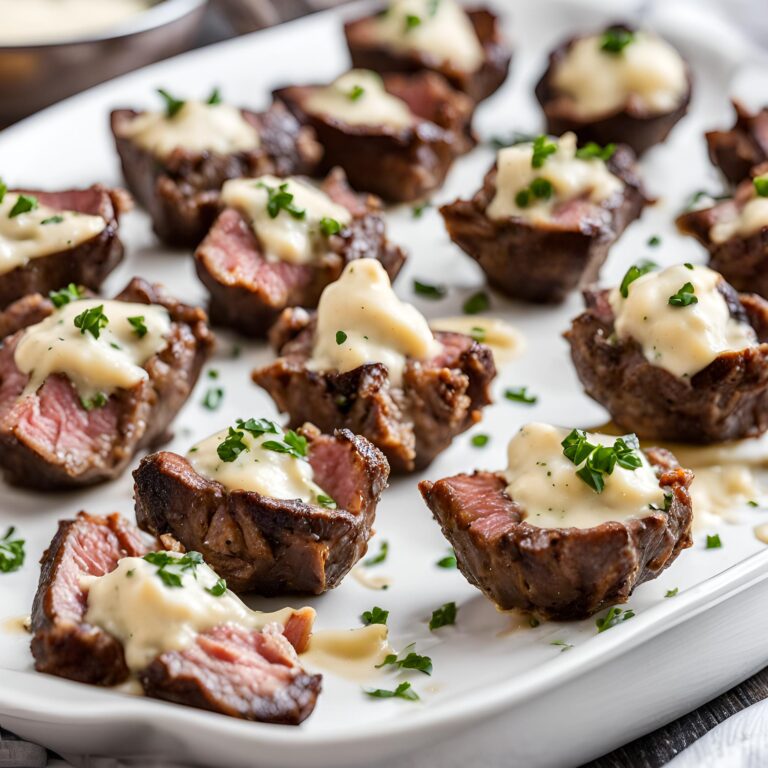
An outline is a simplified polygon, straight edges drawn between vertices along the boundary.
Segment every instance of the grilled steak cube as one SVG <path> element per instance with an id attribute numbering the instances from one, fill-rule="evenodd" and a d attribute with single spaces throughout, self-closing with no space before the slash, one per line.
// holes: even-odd
<path id="1" fill-rule="evenodd" d="M 719 168 L 729 183 L 735 185 L 748 178 L 752 168 L 768 161 L 768 107 L 764 107 L 753 114 L 737 100 L 732 100 L 736 115 L 736 121 L 731 129 L 710 131 L 705 134 L 710 158 L 713 164 Z"/>

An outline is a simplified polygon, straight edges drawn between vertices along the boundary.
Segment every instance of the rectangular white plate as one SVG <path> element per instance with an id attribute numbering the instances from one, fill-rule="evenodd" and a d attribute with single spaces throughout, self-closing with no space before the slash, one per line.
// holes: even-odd
<path id="1" fill-rule="evenodd" d="M 356 627 L 360 613 L 376 604 L 390 610 L 391 643 L 398 649 L 411 642 L 434 660 L 434 676 L 409 675 L 421 703 L 370 700 L 358 683 L 327 674 L 315 714 L 299 728 L 253 724 L 35 674 L 25 634 L 8 630 L 10 622 L 29 613 L 38 575 L 36 562 L 54 533 L 56 522 L 83 508 L 95 513 L 117 510 L 132 518 L 131 478 L 127 471 L 118 481 L 88 491 L 45 496 L 0 485 L 0 532 L 13 523 L 27 542 L 28 560 L 21 571 L 0 578 L 0 722 L 15 731 L 66 753 L 157 754 L 218 765 L 362 765 L 431 745 L 411 758 L 413 765 L 425 765 L 428 756 L 442 766 L 479 764 L 479 756 L 527 766 L 577 764 L 675 717 L 743 678 L 767 662 L 765 600 L 768 554 L 751 529 L 767 512 L 744 512 L 742 524 L 720 526 L 723 549 L 705 550 L 702 535 L 660 579 L 640 587 L 630 601 L 636 618 L 598 636 L 593 620 L 512 630 L 514 620 L 500 612 L 456 572 L 435 567 L 448 548 L 416 490 L 417 476 L 395 479 L 380 504 L 372 550 L 389 540 L 390 558 L 370 572 L 392 578 L 389 591 L 373 592 L 350 577 L 331 594 L 305 601 L 318 609 L 318 627 Z M 110 107 L 154 105 L 156 86 L 198 98 L 218 84 L 229 102 L 257 108 L 267 105 L 270 88 L 285 83 L 329 80 L 347 65 L 339 12 L 330 12 L 173 59 L 121 78 L 39 114 L 0 135 L 0 172 L 10 184 L 56 188 L 121 181 L 107 122 Z M 607 284 L 618 281 L 630 263 L 649 256 L 662 263 L 705 260 L 701 248 L 674 233 L 672 219 L 692 191 L 720 184 L 706 157 L 703 129 L 730 123 L 728 95 L 743 86 L 752 104 L 766 102 L 768 82 L 749 75 L 749 49 L 698 14 L 661 5 L 652 23 L 682 49 L 696 73 L 692 108 L 665 145 L 649 152 L 642 164 L 648 188 L 659 199 L 614 247 L 602 275 Z M 479 451 L 464 434 L 422 476 L 434 479 L 461 471 L 505 466 L 505 443 L 521 423 L 532 420 L 592 426 L 605 418 L 601 409 L 582 394 L 560 334 L 582 307 L 578 294 L 556 309 L 513 304 L 494 294 L 492 313 L 519 328 L 528 340 L 526 353 L 500 370 L 495 391 L 526 384 L 540 399 L 533 408 L 498 399 L 478 430 L 492 435 L 488 447 Z M 591 30 L 610 20 L 604 3 L 499 3 L 515 51 L 512 74 L 502 91 L 479 108 L 477 126 L 480 136 L 541 130 L 541 118 L 531 92 L 551 46 L 565 34 Z M 412 252 L 397 291 L 433 318 L 460 314 L 462 301 L 484 283 L 478 267 L 449 242 L 435 207 L 414 221 L 408 206 L 390 211 L 390 234 Z M 277 415 L 269 398 L 249 381 L 249 370 L 271 358 L 265 345 L 245 343 L 221 332 L 220 351 L 210 366 L 219 369 L 226 396 L 218 412 L 202 409 L 205 377 L 178 419 L 170 450 L 180 451 L 238 417 Z M 127 215 L 123 231 L 128 257 L 106 286 L 116 291 L 134 274 L 161 281 L 188 303 L 205 300 L 189 255 L 159 247 L 142 212 Z M 492 149 L 483 145 L 457 163 L 436 203 L 472 194 L 492 160 Z M 452 599 L 460 606 L 457 626 L 430 633 L 426 622 L 433 609 Z M 412 295 L 412 278 L 449 284 L 449 297 L 436 302 Z M 645 243 L 655 233 L 664 241 L 651 255 Z M 253 607 L 272 608 L 285 601 L 254 599 Z M 369 681 L 387 687 L 401 679 L 388 675 Z M 566 654 L 551 643 L 557 639 L 576 646 Z M 244 352 L 236 361 L 229 353 L 236 340 Z M 681 590 L 675 599 L 663 599 L 673 586 Z"/>

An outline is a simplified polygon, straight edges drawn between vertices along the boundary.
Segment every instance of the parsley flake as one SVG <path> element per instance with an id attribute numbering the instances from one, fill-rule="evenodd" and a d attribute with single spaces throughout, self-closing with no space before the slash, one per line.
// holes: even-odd
<path id="1" fill-rule="evenodd" d="M 175 98 L 166 90 L 159 87 L 156 92 L 162 97 L 165 102 L 166 112 L 166 118 L 173 118 L 184 106 L 186 102 Z"/>
<path id="2" fill-rule="evenodd" d="M 45 225 L 56 224 L 64 222 L 64 217 L 58 214 L 44 219 L 40 222 L 41 225 Z"/>
<path id="3" fill-rule="evenodd" d="M 456 603 L 452 601 L 445 604 L 439 608 L 433 611 L 429 624 L 429 630 L 434 631 L 445 626 L 454 625 L 456 621 L 458 610 Z"/>
<path id="4" fill-rule="evenodd" d="M 599 634 L 635 616 L 634 610 L 630 609 L 623 610 L 616 606 L 612 606 L 604 616 L 596 618 L 595 622 Z"/>
<path id="5" fill-rule="evenodd" d="M 380 545 L 379 552 L 363 561 L 364 566 L 368 567 L 380 564 L 386 561 L 388 555 L 389 547 L 388 541 L 384 540 Z"/>
<path id="6" fill-rule="evenodd" d="M 348 336 L 344 331 L 340 330 L 336 332 L 335 337 L 336 344 L 340 346 L 340 345 L 344 344 L 347 340 Z"/>
<path id="7" fill-rule="evenodd" d="M 606 162 L 613 156 L 616 150 L 616 145 L 612 143 L 603 146 L 591 141 L 586 143 L 583 147 L 578 148 L 575 153 L 575 157 L 582 160 L 597 159 Z"/>
<path id="8" fill-rule="evenodd" d="M 224 389 L 221 387 L 211 387 L 207 389 L 201 404 L 208 410 L 217 410 L 220 406 L 224 397 Z"/>
<path id="9" fill-rule="evenodd" d="M 219 87 L 214 87 L 211 93 L 206 102 L 206 104 L 211 105 L 217 105 L 222 103 L 221 93 Z"/>
<path id="10" fill-rule="evenodd" d="M 211 587 L 207 587 L 205 588 L 208 593 L 215 597 L 220 597 L 226 593 L 227 587 L 226 580 L 220 577 L 215 584 Z"/>
<path id="11" fill-rule="evenodd" d="M 764 175 L 753 178 L 753 183 L 755 190 L 757 196 L 762 197 L 768 197 L 768 174 L 764 174 Z"/>
<path id="12" fill-rule="evenodd" d="M 361 615 L 361 621 L 366 626 L 377 624 L 386 626 L 389 614 L 389 611 L 376 606 L 369 611 L 364 611 Z"/>
<path id="13" fill-rule="evenodd" d="M 94 409 L 103 407 L 108 403 L 108 398 L 106 394 L 102 392 L 98 392 L 90 398 L 80 397 L 80 401 L 82 406 L 86 411 L 90 411 Z"/>
<path id="14" fill-rule="evenodd" d="M 574 646 L 562 640 L 550 641 L 550 645 L 560 647 L 560 652 L 564 652 L 569 650 L 573 648 Z"/>
<path id="15" fill-rule="evenodd" d="M 603 32 L 600 39 L 599 48 L 604 52 L 614 55 L 621 54 L 626 47 L 634 41 L 635 33 L 623 27 L 610 27 Z"/>
<path id="16" fill-rule="evenodd" d="M 356 83 L 350 90 L 347 94 L 347 98 L 353 102 L 357 101 L 365 94 L 365 89 L 360 85 Z"/>
<path id="17" fill-rule="evenodd" d="M 308 449 L 308 439 L 292 430 L 288 430 L 284 433 L 282 441 L 272 440 L 265 441 L 260 445 L 263 449 L 290 455 L 295 458 L 300 459 L 306 458 Z"/>
<path id="18" fill-rule="evenodd" d="M 437 561 L 436 564 L 439 567 L 445 569 L 453 569 L 457 568 L 457 561 L 455 553 L 453 549 L 449 549 L 449 554 Z"/>
<path id="19" fill-rule="evenodd" d="M 536 169 L 541 168 L 549 155 L 554 154 L 557 150 L 557 144 L 553 142 L 545 135 L 540 135 L 533 140 L 531 166 Z"/>
<path id="20" fill-rule="evenodd" d="M 706 538 L 706 549 L 715 549 L 722 548 L 723 545 L 719 534 L 710 535 L 708 534 Z"/>
<path id="21" fill-rule="evenodd" d="M 486 291 L 478 291 L 466 299 L 462 307 L 464 314 L 478 314 L 489 309 L 490 307 L 490 298 Z"/>
<path id="22" fill-rule="evenodd" d="M 414 279 L 413 282 L 413 288 L 415 293 L 431 299 L 442 299 L 446 294 L 446 288 L 442 285 L 436 285 L 427 283 Z"/>
<path id="23" fill-rule="evenodd" d="M 401 655 L 395 654 L 388 654 L 381 663 L 374 667 L 378 669 L 387 666 L 392 666 L 398 669 L 412 669 L 417 670 L 427 675 L 431 675 L 433 668 L 431 657 L 421 655 L 412 650 L 415 646 L 411 644 L 403 651 Z"/>
<path id="24" fill-rule="evenodd" d="M 203 557 L 199 552 L 189 551 L 180 557 L 176 557 L 164 551 L 146 553 L 143 559 L 158 568 L 156 575 L 160 578 L 167 587 L 178 588 L 183 587 L 182 574 L 186 571 L 194 571 L 198 565 L 203 564 Z M 178 570 L 168 570 L 170 568 Z"/>
<path id="25" fill-rule="evenodd" d="M 698 303 L 698 299 L 695 293 L 694 285 L 690 282 L 686 282 L 676 293 L 669 297 L 668 301 L 669 305 L 676 307 L 686 307 Z"/>
<path id="26" fill-rule="evenodd" d="M 95 339 L 99 339 L 101 330 L 106 327 L 109 321 L 107 317 L 104 313 L 104 305 L 102 304 L 95 307 L 88 308 L 74 318 L 74 324 L 76 328 L 80 329 L 81 335 L 85 335 L 86 332 L 90 333 Z"/>
<path id="27" fill-rule="evenodd" d="M 405 27 L 405 31 L 408 32 L 417 27 L 421 25 L 422 21 L 421 17 L 417 15 L 413 14 L 407 14 L 404 19 Z"/>
<path id="28" fill-rule="evenodd" d="M 521 386 L 523 387 L 507 388 L 504 393 L 504 397 L 508 400 L 530 405 L 535 404 L 538 400 L 538 396 L 534 395 L 528 393 L 528 386 Z"/>
<path id="29" fill-rule="evenodd" d="M 647 245 L 650 247 L 656 247 L 660 246 L 661 242 L 662 242 L 661 237 L 657 235 L 652 235 L 647 241 Z"/>
<path id="30" fill-rule="evenodd" d="M 432 203 L 429 201 L 425 201 L 425 202 L 412 206 L 412 217 L 415 219 L 420 219 L 425 211 L 426 210 L 432 207 Z"/>
<path id="31" fill-rule="evenodd" d="M 7 573 L 13 572 L 19 570 L 23 565 L 25 558 L 25 542 L 23 539 L 13 538 L 16 529 L 12 526 L 7 530 L 5 534 L 0 540 L 0 572 Z"/>
<path id="32" fill-rule="evenodd" d="M 73 301 L 81 299 L 85 293 L 80 287 L 73 283 L 69 283 L 67 286 L 57 291 L 51 291 L 48 295 L 55 308 L 59 308 Z"/>
<path id="33" fill-rule="evenodd" d="M 336 509 L 337 505 L 336 501 L 331 497 L 325 494 L 318 494 L 316 498 L 317 504 L 325 508 L 332 509 Z"/>
<path id="34" fill-rule="evenodd" d="M 410 682 L 403 682 L 397 686 L 394 690 L 378 689 L 363 689 L 368 696 L 375 698 L 401 698 L 410 701 L 415 701 L 419 700 L 419 696 L 411 687 Z"/>
<path id="35" fill-rule="evenodd" d="M 669 598 L 673 597 L 677 595 L 679 591 L 679 590 L 678 586 L 674 588 L 666 591 L 665 595 L 664 596 L 665 598 Z"/>
<path id="36" fill-rule="evenodd" d="M 217 454 L 223 462 L 232 462 L 244 451 L 248 451 L 248 446 L 243 442 L 244 433 L 229 426 L 227 435 L 217 448 Z"/>
<path id="37" fill-rule="evenodd" d="M 338 234 L 341 231 L 342 227 L 341 223 L 335 219 L 327 217 L 322 217 L 319 224 L 320 230 L 326 237 Z"/>
<path id="38" fill-rule="evenodd" d="M 13 218 L 24 213 L 30 212 L 38 208 L 38 201 L 36 196 L 20 194 L 8 215 L 8 218 Z"/>
<path id="39" fill-rule="evenodd" d="M 288 182 L 281 183 L 277 188 L 271 187 L 263 182 L 258 182 L 256 186 L 266 190 L 268 198 L 266 207 L 268 213 L 271 218 L 276 219 L 282 209 L 295 219 L 300 220 L 306 218 L 306 213 L 305 209 L 299 209 L 293 203 L 294 195 L 288 191 Z"/>
<path id="40" fill-rule="evenodd" d="M 657 264 L 649 260 L 644 260 L 636 264 L 631 266 L 625 274 L 620 285 L 620 293 L 623 298 L 628 298 L 629 287 L 634 281 L 657 268 Z"/>
<path id="41" fill-rule="evenodd" d="M 589 442 L 584 431 L 574 429 L 562 440 L 563 453 L 577 468 L 576 475 L 597 493 L 602 493 L 605 483 L 605 477 L 612 474 L 616 465 L 633 472 L 643 464 L 639 454 L 639 441 L 633 433 L 617 439 L 613 446 L 595 445 Z"/>
<path id="42" fill-rule="evenodd" d="M 128 317 L 127 320 L 132 327 L 135 334 L 140 338 L 142 338 L 147 335 L 148 331 L 145 320 L 145 318 L 142 314 L 141 316 Z"/>
<path id="43" fill-rule="evenodd" d="M 477 434 L 471 437 L 471 442 L 472 446 L 480 448 L 485 447 L 488 443 L 490 439 L 489 435 L 485 434 Z"/>

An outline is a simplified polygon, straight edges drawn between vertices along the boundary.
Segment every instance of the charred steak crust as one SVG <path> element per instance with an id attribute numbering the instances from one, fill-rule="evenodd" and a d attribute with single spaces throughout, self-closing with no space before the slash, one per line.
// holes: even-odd
<path id="1" fill-rule="evenodd" d="M 378 363 L 366 364 L 345 373 L 313 371 L 305 367 L 311 352 L 315 324 L 311 314 L 303 310 L 285 310 L 272 333 L 275 339 L 290 339 L 279 351 L 280 357 L 271 364 L 253 372 L 253 380 L 270 394 L 280 411 L 289 413 L 289 425 L 295 428 L 306 422 L 314 423 L 323 433 L 342 427 L 366 438 L 384 453 L 394 473 L 405 473 L 424 468 L 459 435 L 480 420 L 482 408 L 491 402 L 490 384 L 496 373 L 491 350 L 462 334 L 437 332 L 434 337 L 444 344 L 443 354 L 433 360 L 407 362 L 402 387 L 392 387 L 386 366 Z"/>
<path id="2" fill-rule="evenodd" d="M 80 583 L 81 576 L 101 576 L 113 570 L 121 557 L 140 556 L 148 552 L 137 531 L 116 513 L 103 518 L 80 512 L 75 520 L 61 521 L 53 541 L 42 557 L 40 578 L 32 609 L 31 625 L 33 636 L 31 647 L 37 671 L 91 684 L 109 686 L 123 682 L 129 675 L 121 643 L 106 631 L 85 623 L 86 593 Z"/>
<path id="3" fill-rule="evenodd" d="M 406 251 L 388 240 L 380 199 L 371 195 L 354 193 L 348 185 L 343 171 L 335 167 L 325 179 L 322 188 L 335 202 L 349 209 L 353 217 L 350 225 L 328 239 L 330 252 L 317 266 L 268 261 L 261 251 L 261 247 L 251 225 L 239 211 L 228 207 L 218 217 L 212 228 L 195 253 L 197 275 L 210 293 L 210 313 L 213 322 L 233 328 L 248 336 L 264 337 L 283 309 L 294 306 L 315 307 L 324 288 L 339 277 L 348 262 L 360 258 L 374 258 L 380 261 L 392 281 L 397 276 L 406 258 Z"/>
<path id="4" fill-rule="evenodd" d="M 725 131 L 717 130 L 705 133 L 711 163 L 718 167 L 730 184 L 735 185 L 748 178 L 753 167 L 768 161 L 768 107 L 764 107 L 753 114 L 737 100 L 732 101 L 737 116 L 733 127 Z"/>
<path id="5" fill-rule="evenodd" d="M 555 70 L 561 64 L 570 48 L 580 38 L 574 37 L 561 44 L 550 54 L 548 66 L 535 88 L 535 95 L 544 112 L 548 133 L 558 136 L 569 131 L 575 132 L 582 144 L 591 141 L 604 145 L 613 142 L 621 142 L 632 148 L 637 155 L 641 155 L 651 147 L 664 141 L 673 128 L 686 114 L 691 99 L 692 83 L 690 71 L 687 67 L 688 89 L 676 110 L 664 113 L 650 113 L 630 104 L 617 111 L 598 119 L 583 119 L 573 113 L 567 96 L 555 88 L 553 80 Z M 622 24 L 608 26 L 634 31 L 632 27 Z"/>
<path id="6" fill-rule="evenodd" d="M 295 593 L 319 594 L 338 585 L 354 564 L 365 554 L 379 498 L 387 483 L 389 467 L 383 454 L 363 437 L 357 437 L 347 430 L 337 430 L 334 436 L 322 435 L 314 427 L 305 427 L 301 432 L 309 438 L 309 458 L 318 484 L 338 503 L 335 510 L 294 500 L 274 499 L 249 491 L 228 491 L 221 484 L 199 475 L 184 457 L 163 451 L 146 457 L 133 475 L 137 522 L 141 528 L 158 536 L 169 532 L 189 550 L 199 551 L 219 575 L 226 578 L 229 588 L 237 592 L 254 591 L 264 595 Z"/>
<path id="7" fill-rule="evenodd" d="M 737 203 L 733 200 L 726 200 L 706 209 L 692 211 L 681 214 L 676 220 L 677 227 L 680 232 L 694 237 L 709 252 L 709 266 L 720 273 L 738 291 L 753 292 L 768 298 L 768 227 L 764 227 L 748 237 L 735 236 L 718 244 L 710 239 L 710 231 L 722 215 L 729 213 L 736 215 Z M 752 194 L 753 186 L 752 180 L 748 178 L 739 185 L 735 194 L 735 200 L 743 200 Z M 768 173 L 768 162 L 753 169 L 754 174 Z M 768 110 L 766 124 L 768 126 Z M 768 142 L 768 127 L 766 129 Z"/>
<path id="8" fill-rule="evenodd" d="M 0 275 L 0 309 L 29 294 L 38 293 L 46 294 L 71 282 L 97 291 L 105 278 L 122 261 L 124 249 L 118 233 L 120 215 L 132 208 L 132 200 L 124 190 L 106 188 L 97 184 L 85 189 L 77 189 L 55 192 L 25 189 L 11 191 L 34 195 L 41 204 L 59 210 L 77 211 L 84 214 L 100 216 L 106 221 L 106 226 L 101 233 L 73 248 L 44 256 L 31 259 L 26 263 Z"/>
<path id="9" fill-rule="evenodd" d="M 574 320 L 565 336 L 570 344 L 574 365 L 587 394 L 605 407 L 619 428 L 637 433 L 641 438 L 696 443 L 712 443 L 759 435 L 768 429 L 768 342 L 768 302 L 755 295 L 737 294 L 725 282 L 721 287 L 734 314 L 744 312 L 747 320 L 754 328 L 761 344 L 743 350 L 722 353 L 710 364 L 689 379 L 680 378 L 648 361 L 637 342 L 631 339 L 619 340 L 614 335 L 614 317 L 605 290 L 589 290 L 585 292 L 586 310 Z"/>
<path id="10" fill-rule="evenodd" d="M 443 182 L 454 160 L 474 146 L 471 130 L 471 120 L 474 106 L 470 98 L 450 87 L 443 77 L 432 72 L 422 72 L 412 75 L 389 74 L 384 76 L 386 90 L 406 102 L 418 120 L 411 128 L 395 129 L 389 127 L 350 125 L 326 116 L 316 116 L 305 111 L 303 103 L 317 86 L 292 86 L 274 90 L 274 97 L 285 104 L 301 123 L 312 127 L 324 149 L 321 169 L 326 172 L 336 166 L 342 167 L 354 189 L 370 191 L 391 202 L 406 202 L 414 200 L 439 187 Z"/>
<path id="11" fill-rule="evenodd" d="M 503 83 L 508 75 L 512 52 L 503 41 L 497 16 L 484 7 L 466 11 L 483 49 L 484 61 L 476 71 L 469 72 L 456 69 L 449 63 L 439 64 L 421 52 L 400 52 L 370 39 L 370 25 L 374 17 L 366 17 L 347 22 L 344 28 L 345 36 L 354 68 L 368 69 L 382 73 L 411 73 L 427 70 L 435 71 L 446 78 L 454 88 L 465 93 L 475 102 L 480 102 L 496 91 Z"/>
<path id="12" fill-rule="evenodd" d="M 322 152 L 311 129 L 299 125 L 295 118 L 280 104 L 275 104 L 263 114 L 242 110 L 243 117 L 259 131 L 261 145 L 253 150 L 224 155 L 216 153 L 188 151 L 180 148 L 162 161 L 123 135 L 120 128 L 140 113 L 129 109 L 114 110 L 111 114 L 111 126 L 126 182 L 137 200 L 149 213 L 156 233 L 167 244 L 180 247 L 194 247 L 202 240 L 219 212 L 220 189 L 227 179 L 272 174 L 280 176 L 313 173 Z"/>
<path id="13" fill-rule="evenodd" d="M 139 449 L 153 446 L 166 439 L 169 425 L 192 391 L 204 363 L 212 351 L 213 341 L 204 310 L 185 305 L 172 298 L 159 286 L 135 277 L 116 298 L 125 301 L 160 304 L 169 311 L 172 323 L 167 346 L 144 364 L 149 377 L 132 388 L 115 392 L 104 407 L 86 411 L 68 379 L 62 375 L 51 375 L 35 394 L 16 401 L 29 379 L 15 367 L 14 352 L 23 329 L 53 312 L 51 301 L 38 294 L 21 299 L 0 315 L 0 327 L 12 328 L 14 332 L 5 338 L 0 349 L 0 463 L 9 482 L 43 491 L 85 486 L 112 479 L 121 473 Z"/>
<path id="14" fill-rule="evenodd" d="M 434 482 L 422 481 L 418 488 L 456 553 L 458 566 L 468 581 L 479 588 L 502 609 L 516 608 L 534 612 L 543 618 L 562 620 L 582 619 L 617 603 L 625 603 L 637 585 L 656 577 L 675 560 L 681 550 L 691 546 L 692 507 L 688 489 L 694 473 L 680 467 L 668 451 L 655 448 L 645 453 L 659 474 L 659 485 L 672 496 L 669 511 L 651 511 L 647 516 L 622 522 L 608 522 L 592 528 L 539 528 L 522 521 L 523 510 L 505 492 L 507 482 L 502 473 L 476 472 L 471 475 L 461 474 Z"/>
<path id="15" fill-rule="evenodd" d="M 623 192 L 599 206 L 582 200 L 568 201 L 557 215 L 559 220 L 548 227 L 533 225 L 520 219 L 492 220 L 485 213 L 496 192 L 496 170 L 495 165 L 486 175 L 483 186 L 470 200 L 458 200 L 439 208 L 449 236 L 463 251 L 476 260 L 486 274 L 490 284 L 509 297 L 534 302 L 549 303 L 562 302 L 569 292 L 596 279 L 612 245 L 631 222 L 638 218 L 647 202 L 637 170 L 634 153 L 629 147 L 619 146 L 608 163 L 609 170 L 624 182 Z"/>

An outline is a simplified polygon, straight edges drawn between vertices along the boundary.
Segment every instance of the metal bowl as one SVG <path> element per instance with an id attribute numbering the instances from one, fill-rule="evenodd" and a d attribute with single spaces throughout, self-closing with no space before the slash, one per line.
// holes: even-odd
<path id="1" fill-rule="evenodd" d="M 122 24 L 103 33 L 80 39 L 70 39 L 39 44 L 0 45 L 0 128 L 59 100 L 116 76 L 185 51 L 194 43 L 200 28 L 207 0 L 157 0 L 151 6 Z"/>

